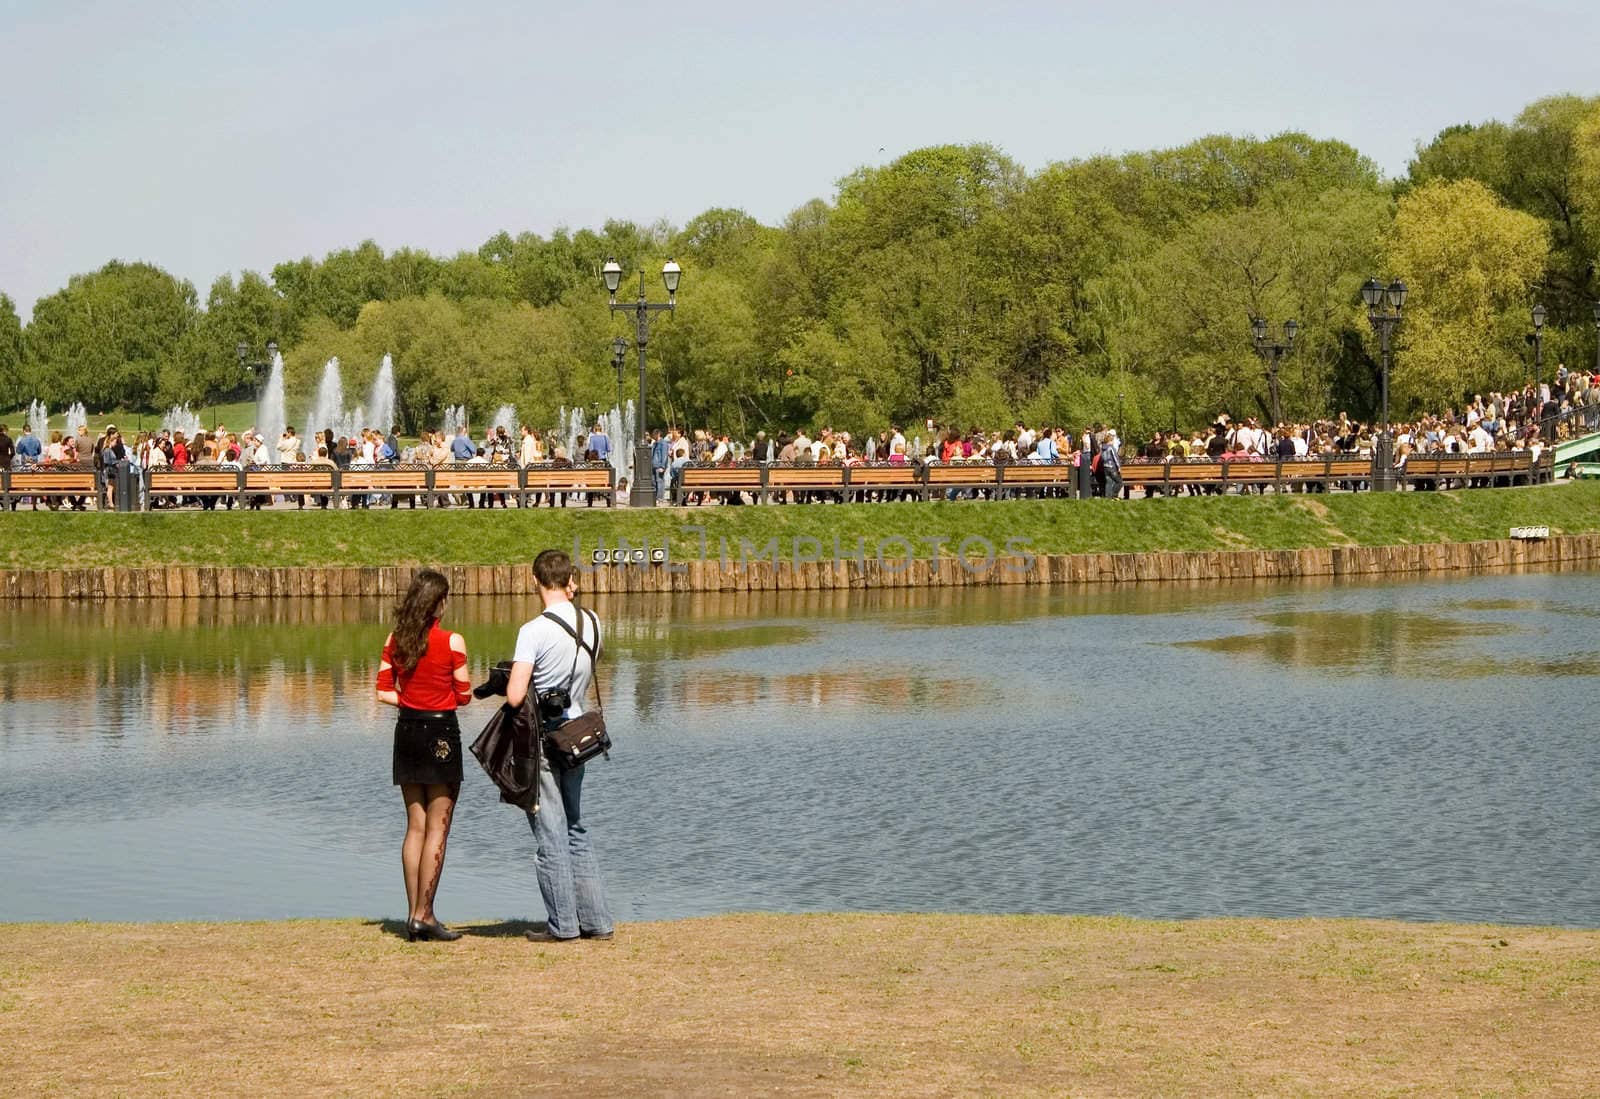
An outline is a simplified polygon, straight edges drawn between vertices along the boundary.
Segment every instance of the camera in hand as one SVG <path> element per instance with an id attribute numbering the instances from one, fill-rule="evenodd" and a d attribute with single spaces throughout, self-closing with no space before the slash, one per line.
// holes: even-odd
<path id="1" fill-rule="evenodd" d="M 549 688 L 537 694 L 537 709 L 541 722 L 548 725 L 559 724 L 565 720 L 567 711 L 572 704 L 570 693 L 565 686 Z"/>

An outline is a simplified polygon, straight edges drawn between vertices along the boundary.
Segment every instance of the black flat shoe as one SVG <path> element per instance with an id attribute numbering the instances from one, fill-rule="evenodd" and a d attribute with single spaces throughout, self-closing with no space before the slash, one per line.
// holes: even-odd
<path id="1" fill-rule="evenodd" d="M 450 942 L 458 940 L 462 937 L 462 933 L 449 929 L 435 919 L 430 921 L 415 921 L 416 940 Z"/>
<path id="2" fill-rule="evenodd" d="M 584 939 L 599 941 L 611 941 L 614 937 L 614 932 L 602 932 L 580 931 L 580 937 Z"/>
<path id="3" fill-rule="evenodd" d="M 413 919 L 406 920 L 406 938 L 408 942 L 414 942 L 418 940 L 420 923 Z"/>
<path id="4" fill-rule="evenodd" d="M 524 933 L 524 938 L 528 941 L 538 943 L 569 943 L 578 941 L 579 936 L 565 937 L 558 937 L 545 930 L 529 930 Z"/>

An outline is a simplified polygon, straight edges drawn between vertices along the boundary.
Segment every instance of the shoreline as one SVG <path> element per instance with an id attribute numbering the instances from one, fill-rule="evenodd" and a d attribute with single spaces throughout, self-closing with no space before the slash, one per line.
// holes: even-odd
<path id="1" fill-rule="evenodd" d="M 1600 1084 L 1591 1028 L 1600 1006 L 1600 932 L 1546 928 L 1306 919 L 1146 921 L 1115 917 L 823 914 L 723 916 L 619 926 L 615 942 L 536 946 L 522 940 L 523 923 L 456 924 L 467 936 L 453 944 L 408 944 L 379 920 L 164 925 L 0 924 L 0 1038 L 8 1052 L 7 1086 L 20 1094 L 171 1096 L 300 1093 L 523 1095 L 535 1090 L 581 1094 L 1186 1094 L 1592 1094 Z"/>
<path id="2" fill-rule="evenodd" d="M 910 543 L 839 561 L 783 558 L 776 551 L 653 564 L 586 565 L 580 583 L 591 595 L 624 595 L 986 587 L 1011 585 L 1058 586 L 1460 574 L 1587 567 L 1600 561 L 1600 534 L 1554 534 L 1542 540 L 1503 539 L 1376 546 L 1347 545 L 1281 550 L 1260 549 L 918 557 L 905 556 Z M 240 566 L 174 565 L 57 569 L 0 569 L 0 600 L 210 599 L 392 597 L 403 594 L 416 566 Z M 439 565 L 457 595 L 487 596 L 529 595 L 537 590 L 530 564 Z"/>

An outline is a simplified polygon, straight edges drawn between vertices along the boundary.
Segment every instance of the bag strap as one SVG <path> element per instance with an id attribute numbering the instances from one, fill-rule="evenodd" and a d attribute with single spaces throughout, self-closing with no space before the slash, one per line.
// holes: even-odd
<path id="1" fill-rule="evenodd" d="M 600 649 L 586 644 L 583 638 L 583 626 L 586 615 L 593 621 L 595 634 L 598 641 L 599 630 L 598 621 L 594 617 L 592 612 L 574 604 L 577 617 L 578 627 L 576 631 L 563 620 L 550 611 L 545 611 L 541 616 L 552 620 L 575 640 L 577 647 L 574 656 L 573 669 L 569 676 L 568 690 L 575 679 L 580 652 L 587 652 L 591 659 L 591 668 L 597 708 L 603 719 L 603 701 L 599 682 L 598 663 Z"/>

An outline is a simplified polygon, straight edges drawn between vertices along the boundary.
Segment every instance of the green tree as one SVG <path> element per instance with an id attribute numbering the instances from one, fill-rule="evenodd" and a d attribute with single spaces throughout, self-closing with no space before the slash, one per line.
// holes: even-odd
<path id="1" fill-rule="evenodd" d="M 82 401 L 94 411 L 122 406 L 148 408 L 153 404 L 161 374 L 180 365 L 180 353 L 201 316 L 193 286 L 150 264 L 113 261 L 94 273 L 74 276 L 65 289 L 38 301 L 25 337 L 29 372 L 38 396 L 55 406 Z"/>
<path id="2" fill-rule="evenodd" d="M 1590 306 L 1600 289 L 1596 279 L 1594 257 L 1600 238 L 1600 214 L 1593 191 L 1586 189 L 1585 147 L 1593 148 L 1594 131 L 1584 129 L 1600 106 L 1600 98 L 1558 94 L 1529 104 L 1512 123 L 1450 127 L 1421 149 L 1411 166 L 1410 183 L 1415 186 L 1436 179 L 1448 181 L 1472 179 L 1484 184 L 1511 207 L 1541 219 L 1551 242 L 1546 269 L 1541 276 L 1541 298 L 1550 312 L 1552 326 L 1585 326 L 1591 321 Z"/>
<path id="3" fill-rule="evenodd" d="M 691 309 L 686 295 L 685 308 L 654 325 L 651 346 L 661 369 L 661 374 L 671 420 L 691 426 L 703 426 L 750 435 L 749 423 L 762 421 L 758 401 L 764 380 L 758 370 L 755 338 L 756 318 L 739 282 L 715 269 L 696 272 Z M 652 414 L 652 421 L 667 421 L 669 417 Z"/>
<path id="4" fill-rule="evenodd" d="M 1532 288 L 1543 273 L 1550 249 L 1549 230 L 1537 217 L 1504 206 L 1488 188 L 1472 179 L 1454 182 L 1434 181 L 1417 188 L 1400 200 L 1386 249 L 1390 269 L 1406 281 L 1411 290 L 1391 378 L 1391 399 L 1400 413 L 1451 407 L 1475 390 L 1512 387 L 1521 380 L 1520 350 Z"/>
<path id="5" fill-rule="evenodd" d="M 242 342 L 250 348 L 252 356 L 263 354 L 267 342 L 276 341 L 287 348 L 293 337 L 285 302 L 262 275 L 246 270 L 236 284 L 231 276 L 221 276 L 211 286 L 205 310 L 182 339 L 177 353 L 161 369 L 156 397 L 158 407 L 181 403 L 198 405 L 217 400 L 239 399 L 254 391 L 257 379 L 239 363 L 235 347 Z"/>
<path id="6" fill-rule="evenodd" d="M 26 386 L 23 375 L 23 328 L 13 300 L 8 296 L 0 292 L 0 408 L 13 408 L 20 407 L 32 398 L 26 395 Z"/>

